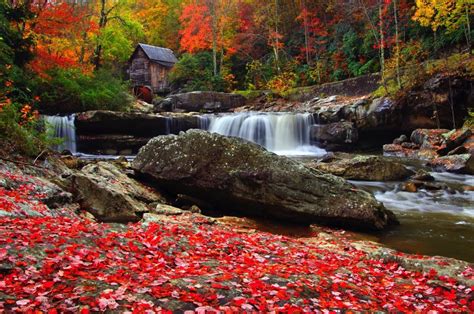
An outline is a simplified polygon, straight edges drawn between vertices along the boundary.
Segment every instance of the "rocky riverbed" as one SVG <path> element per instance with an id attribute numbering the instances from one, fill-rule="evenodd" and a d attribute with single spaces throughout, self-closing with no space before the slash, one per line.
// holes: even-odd
<path id="1" fill-rule="evenodd" d="M 472 102 L 465 80 L 438 76 L 398 100 L 368 97 L 373 83 L 353 93 L 330 96 L 303 93 L 285 101 L 260 98 L 249 104 L 240 96 L 210 93 L 180 94 L 134 112 L 93 111 L 66 118 L 54 117 L 49 119 L 66 126 L 72 140 L 64 147 L 73 152 L 114 155 L 137 155 L 110 161 L 51 155 L 35 162 L 9 157 L 0 165 L 0 307 L 13 311 L 58 308 L 64 311 L 80 312 L 142 310 L 164 311 L 315 311 L 326 309 L 401 311 L 474 311 L 474 256 L 469 248 L 474 244 L 472 130 L 467 128 L 450 131 L 451 126 L 460 124 Z M 324 149 L 349 151 L 386 142 L 402 134 L 383 148 L 386 156 L 327 153 Z M 272 153 L 283 155 L 307 155 L 302 159 L 289 159 Z M 222 135 L 244 138 L 254 144 Z M 446 81 L 450 84 L 450 95 L 446 93 Z M 456 112 L 452 112 L 452 101 L 456 101 Z M 218 134 L 189 129 L 208 130 Z"/>
<path id="2" fill-rule="evenodd" d="M 0 306 L 9 311 L 47 310 L 53 308 L 64 311 L 81 312 L 138 310 L 277 311 L 335 309 L 401 311 L 453 310 L 474 311 L 474 269 L 472 264 L 448 258 L 404 254 L 367 241 L 359 241 L 348 232 L 314 226 L 306 236 L 289 237 L 256 230 L 255 226 L 237 218 L 211 218 L 198 213 L 198 206 L 175 208 L 163 205 L 167 200 L 162 192 L 136 181 L 125 160 L 97 163 L 68 158 L 49 157 L 32 165 L 32 160 L 3 161 L 0 170 L 0 287 Z M 102 223 L 104 215 L 115 215 L 124 203 L 138 216 L 133 224 Z M 88 192 L 98 195 L 96 202 Z"/>

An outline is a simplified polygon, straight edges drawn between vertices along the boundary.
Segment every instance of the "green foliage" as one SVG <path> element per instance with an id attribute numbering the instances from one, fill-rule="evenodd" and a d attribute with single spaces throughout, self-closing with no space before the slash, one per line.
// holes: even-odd
<path id="1" fill-rule="evenodd" d="M 468 113 L 468 115 L 464 123 L 463 128 L 470 128 L 470 129 L 474 128 L 474 110 L 470 110 Z"/>
<path id="2" fill-rule="evenodd" d="M 199 90 L 204 91 L 227 91 L 229 88 L 229 82 L 225 80 L 223 76 L 220 75 L 216 76 L 213 75 L 212 66 L 212 56 L 210 52 L 203 52 L 195 54 L 184 54 L 175 65 L 169 76 L 170 81 L 174 86 L 175 88 L 180 89 L 186 92 Z"/>
<path id="3" fill-rule="evenodd" d="M 131 18 L 124 15 L 121 18 L 119 23 L 111 23 L 100 32 L 96 39 L 103 49 L 103 58 L 106 64 L 110 67 L 114 67 L 114 63 L 119 62 L 126 62 L 135 48 L 135 41 L 143 36 L 143 32 L 142 25 L 137 21 L 132 20 Z"/>
<path id="4" fill-rule="evenodd" d="M 264 89 L 271 78 L 274 74 L 274 69 L 272 65 L 268 63 L 263 63 L 258 60 L 253 60 L 246 65 L 246 70 L 247 72 L 245 81 L 248 89 Z"/>
<path id="5" fill-rule="evenodd" d="M 54 142 L 43 130 L 40 125 L 40 121 L 30 114 L 29 118 L 25 118 L 25 113 L 21 110 L 25 107 L 17 103 L 16 103 L 0 106 L 0 141 L 3 148 L 8 149 L 17 153 L 22 153 L 31 156 L 37 155 L 44 149 L 50 146 Z"/>
<path id="6" fill-rule="evenodd" d="M 253 100 L 265 94 L 262 91 L 258 90 L 237 90 L 239 91 L 234 91 L 235 94 L 238 94 L 245 97 L 246 99 Z"/>
<path id="7" fill-rule="evenodd" d="M 342 80 L 346 78 L 346 73 L 341 69 L 336 69 L 331 75 L 331 79 L 335 81 L 337 81 Z"/>
<path id="8" fill-rule="evenodd" d="M 12 27 L 13 23 L 22 23 L 33 17 L 33 13 L 29 10 L 29 6 L 25 3 L 20 3 L 15 6 L 11 6 L 5 1 L 0 1 L 0 68 L 7 64 L 14 65 L 21 67 L 28 63 L 33 58 L 32 47 L 34 43 L 33 35 L 29 34 L 18 28 Z"/>
<path id="9" fill-rule="evenodd" d="M 12 101 L 16 101 L 22 103 L 26 103 L 31 102 L 32 98 L 27 83 L 29 80 L 29 74 L 23 69 L 24 65 L 33 58 L 33 38 L 29 35 L 24 34 L 17 28 L 13 27 L 13 23 L 25 21 L 32 17 L 32 13 L 28 10 L 28 6 L 24 5 L 19 5 L 13 8 L 5 2 L 0 2 L 0 76 L 2 79 L 0 82 L 0 96 L 4 96 Z"/>
<path id="10" fill-rule="evenodd" d="M 396 77 L 396 67 L 394 58 L 387 60 L 385 76 L 386 78 L 385 85 L 382 84 L 372 95 L 374 97 L 380 97 L 389 95 L 394 96 L 398 96 L 424 83 L 428 77 L 432 76 L 438 73 L 466 76 L 471 78 L 474 77 L 474 61 L 472 56 L 468 53 L 456 53 L 442 59 L 431 60 L 424 63 L 420 61 L 425 57 L 425 53 L 419 42 L 412 42 L 403 47 L 400 58 L 401 70 L 400 81 L 401 79 L 401 86 L 399 86 Z"/>
<path id="11" fill-rule="evenodd" d="M 91 75 L 87 75 L 76 69 L 62 69 L 56 68 L 48 73 L 50 77 L 43 79 L 38 79 L 35 85 L 36 94 L 40 96 L 40 109 L 44 112 L 75 112 L 91 110 L 111 110 L 124 111 L 131 104 L 132 98 L 127 92 L 128 86 L 120 79 L 115 76 L 111 72 L 104 70 L 100 70 Z"/>

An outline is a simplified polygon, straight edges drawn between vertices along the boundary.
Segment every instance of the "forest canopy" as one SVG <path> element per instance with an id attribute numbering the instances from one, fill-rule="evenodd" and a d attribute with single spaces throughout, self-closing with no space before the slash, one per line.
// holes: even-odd
<path id="1" fill-rule="evenodd" d="M 260 1 L 252 0 L 24 0 L 7 0 L 0 3 L 1 51 L 0 71 L 5 80 L 1 90 L 4 100 L 28 104 L 32 108 L 50 108 L 52 104 L 70 104 L 71 110 L 78 110 L 106 108 L 108 103 L 116 109 L 125 108 L 130 99 L 118 100 L 116 95 L 127 92 L 127 70 L 129 57 L 139 42 L 173 49 L 180 60 L 171 74 L 171 79 L 176 90 L 216 90 L 223 91 L 268 89 L 283 92 L 295 87 L 319 84 L 377 72 L 395 77 L 394 82 L 401 88 L 400 70 L 410 65 L 460 52 L 471 53 L 473 38 L 473 3 L 469 0 L 358 0 L 354 1 L 284 0 Z M 108 80 L 104 87 L 98 87 L 100 80 L 111 76 L 118 79 Z"/>

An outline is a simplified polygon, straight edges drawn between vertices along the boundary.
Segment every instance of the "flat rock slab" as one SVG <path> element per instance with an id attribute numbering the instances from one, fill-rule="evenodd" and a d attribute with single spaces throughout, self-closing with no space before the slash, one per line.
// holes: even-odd
<path id="1" fill-rule="evenodd" d="M 141 149 L 131 166 L 136 172 L 149 179 L 166 191 L 175 194 L 184 194 L 204 200 L 222 211 L 236 211 L 254 216 L 261 216 L 303 223 L 316 223 L 336 225 L 348 228 L 358 228 L 380 230 L 397 221 L 394 215 L 381 204 L 369 193 L 357 189 L 342 178 L 320 172 L 288 158 L 271 153 L 259 146 L 236 138 L 231 138 L 198 130 L 192 130 L 178 135 L 160 136 L 153 139 Z"/>
<path id="2" fill-rule="evenodd" d="M 396 181 L 408 178 L 413 172 L 400 163 L 390 160 L 386 157 L 376 156 L 357 156 L 353 158 L 337 160 L 328 163 L 324 162 L 311 163 L 309 166 L 334 175 L 340 176 L 346 179 L 368 181 Z"/>

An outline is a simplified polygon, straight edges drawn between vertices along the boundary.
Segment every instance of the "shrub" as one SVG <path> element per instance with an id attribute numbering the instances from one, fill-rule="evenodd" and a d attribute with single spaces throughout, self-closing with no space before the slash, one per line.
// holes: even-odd
<path id="1" fill-rule="evenodd" d="M 10 103 L 8 99 L 4 98 L 0 102 L 0 139 L 3 149 L 10 149 L 12 152 L 21 153 L 31 156 L 37 155 L 46 148 L 57 141 L 48 137 L 41 127 L 37 112 L 32 110 L 31 105 L 22 105 L 18 103 Z"/>
<path id="2" fill-rule="evenodd" d="M 244 97 L 249 100 L 253 100 L 264 95 L 264 94 L 262 91 L 258 90 L 238 90 L 233 92 L 236 94 L 238 94 Z"/>
<path id="3" fill-rule="evenodd" d="M 470 128 L 470 129 L 474 128 L 474 111 L 470 110 L 466 119 L 463 126 L 465 128 Z"/>
<path id="4" fill-rule="evenodd" d="M 40 96 L 40 111 L 47 113 L 64 113 L 77 112 L 91 110 L 110 110 L 121 111 L 127 109 L 131 103 L 133 98 L 128 92 L 128 85 L 120 79 L 116 77 L 110 72 L 105 70 L 101 70 L 91 75 L 83 73 L 76 69 L 61 69 L 57 68 L 50 71 L 47 78 L 38 78 L 34 87 L 36 94 Z"/>
<path id="5" fill-rule="evenodd" d="M 223 70 L 224 76 L 220 75 L 214 76 L 213 72 L 212 55 L 208 52 L 202 52 L 195 54 L 184 54 L 175 65 L 169 76 L 169 79 L 174 88 L 187 92 L 192 91 L 229 91 L 229 90 L 233 84 L 233 79 L 224 72 Z"/>
<path id="6" fill-rule="evenodd" d="M 253 60 L 246 65 L 246 72 L 247 70 L 246 79 L 246 84 L 248 89 L 264 89 L 272 76 L 273 76 L 274 72 L 272 66 L 268 64 L 262 62 L 258 60 Z"/>
<path id="7" fill-rule="evenodd" d="M 284 72 L 280 74 L 275 76 L 268 82 L 267 87 L 269 89 L 281 95 L 283 94 L 292 88 L 296 86 L 297 76 L 295 73 L 291 72 Z"/>

